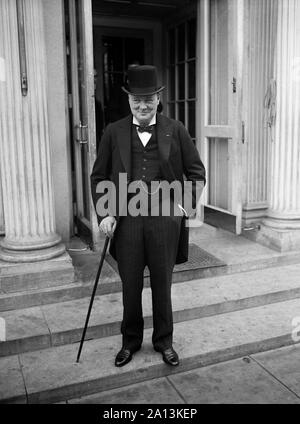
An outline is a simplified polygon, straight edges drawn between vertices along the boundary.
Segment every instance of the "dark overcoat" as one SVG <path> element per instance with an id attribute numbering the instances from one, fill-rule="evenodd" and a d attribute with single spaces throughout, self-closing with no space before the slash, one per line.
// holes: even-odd
<path id="1" fill-rule="evenodd" d="M 201 193 L 195 187 L 195 181 L 202 181 L 204 187 L 205 181 L 205 168 L 199 156 L 199 153 L 186 129 L 182 123 L 159 114 L 157 114 L 156 129 L 158 148 L 160 171 L 161 178 L 170 183 L 177 180 L 184 186 L 184 179 L 193 183 L 193 189 L 190 194 L 194 208 L 198 201 Z M 131 146 L 132 114 L 125 118 L 108 125 L 105 130 L 101 140 L 98 153 L 91 176 L 91 184 L 92 196 L 95 208 L 99 199 L 104 193 L 97 193 L 97 184 L 102 181 L 111 180 L 116 188 L 116 196 L 118 199 L 119 183 L 119 177 L 120 173 L 127 173 L 127 183 L 131 182 Z M 176 263 L 181 263 L 187 261 L 188 257 L 188 228 L 185 218 L 182 222 Z M 114 237 L 110 245 L 110 253 L 115 259 Z M 99 224 L 103 218 L 108 214 L 101 216 L 97 214 Z M 117 212 L 115 215 L 117 220 L 122 219 Z M 117 210 L 122 207 L 117 204 Z"/>

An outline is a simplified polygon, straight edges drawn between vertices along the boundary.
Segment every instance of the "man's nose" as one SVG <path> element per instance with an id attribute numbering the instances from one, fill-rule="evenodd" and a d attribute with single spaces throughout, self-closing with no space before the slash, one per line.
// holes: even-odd
<path id="1" fill-rule="evenodd" d="M 146 109 L 147 107 L 146 103 L 142 101 L 140 104 L 140 108 L 142 109 Z"/>

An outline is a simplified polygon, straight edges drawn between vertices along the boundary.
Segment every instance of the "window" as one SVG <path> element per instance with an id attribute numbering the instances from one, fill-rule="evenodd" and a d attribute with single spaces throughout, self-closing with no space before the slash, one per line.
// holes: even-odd
<path id="1" fill-rule="evenodd" d="M 196 136 L 196 45 L 196 32 L 197 28 L 196 18 L 191 18 L 176 26 L 171 27 L 168 31 L 168 115 L 172 118 L 180 120 L 185 125 L 194 141 Z"/>

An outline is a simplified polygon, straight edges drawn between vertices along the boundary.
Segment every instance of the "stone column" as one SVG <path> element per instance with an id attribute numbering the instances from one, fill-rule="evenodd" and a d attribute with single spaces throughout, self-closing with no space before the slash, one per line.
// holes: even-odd
<path id="1" fill-rule="evenodd" d="M 275 49 L 275 61 L 274 76 L 277 85 L 276 118 L 274 133 L 274 140 L 270 142 L 269 206 L 267 217 L 264 221 L 261 234 L 270 245 L 281 251 L 300 249 L 300 2 L 296 0 L 278 0 L 277 41 Z"/>
<path id="2" fill-rule="evenodd" d="M 22 96 L 20 81 L 20 68 L 17 11 L 16 0 L 0 0 L 0 56 L 2 63 L 2 78 L 0 82 L 0 121 L 1 125 L 0 142 L 1 174 L 2 183 L 5 225 L 5 237 L 1 244 L 0 259 L 12 262 L 29 262 L 45 260 L 58 256 L 65 252 L 65 248 L 61 241 L 61 237 L 56 234 L 50 159 L 46 83 L 46 58 L 42 6 L 42 0 L 23 0 L 26 57 L 28 80 L 28 96 Z"/>
<path id="3" fill-rule="evenodd" d="M 4 219 L 3 202 L 2 192 L 1 181 L 1 174 L 0 176 L 0 236 L 4 234 Z"/>
<path id="4" fill-rule="evenodd" d="M 2 190 L 1 177 L 1 171 L 0 174 L 0 235 L 1 237 L 4 233 L 4 219 L 3 200 Z M 5 74 L 4 63 L 4 59 L 0 57 L 0 84 L 5 81 Z M 1 126 L 0 128 L 0 136 L 1 134 Z M 1 158 L 0 160 L 0 168 L 1 166 Z"/>

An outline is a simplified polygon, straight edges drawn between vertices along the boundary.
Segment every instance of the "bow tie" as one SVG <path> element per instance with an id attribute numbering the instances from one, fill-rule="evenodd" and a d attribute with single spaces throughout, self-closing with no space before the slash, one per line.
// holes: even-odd
<path id="1" fill-rule="evenodd" d="M 150 126 L 137 126 L 138 132 L 142 133 L 145 132 L 151 133 L 153 132 L 153 128 L 154 126 L 152 125 Z"/>

